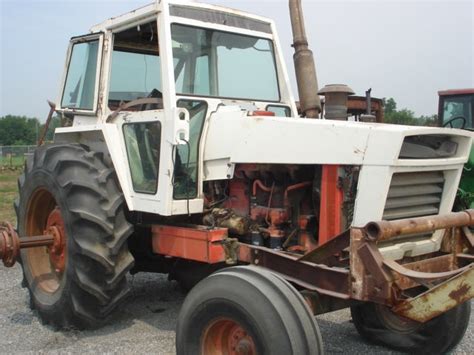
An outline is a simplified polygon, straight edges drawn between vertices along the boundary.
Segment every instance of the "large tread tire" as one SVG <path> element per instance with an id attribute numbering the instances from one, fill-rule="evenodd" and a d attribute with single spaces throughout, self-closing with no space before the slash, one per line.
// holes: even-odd
<path id="1" fill-rule="evenodd" d="M 354 324 L 359 334 L 368 342 L 389 347 L 393 349 L 409 353 L 424 354 L 444 354 L 455 348 L 462 339 L 469 324 L 471 309 L 471 303 L 468 301 L 433 319 L 423 324 L 418 325 L 405 330 L 398 328 L 396 329 L 385 321 L 381 315 L 379 306 L 372 303 L 368 303 L 351 307 L 351 313 Z"/>
<path id="2" fill-rule="evenodd" d="M 133 265 L 134 260 L 127 247 L 127 239 L 133 231 L 132 226 L 126 221 L 124 198 L 117 181 L 114 169 L 106 163 L 103 154 L 91 151 L 88 147 L 76 144 L 54 144 L 37 148 L 33 156 L 28 159 L 24 173 L 18 180 L 20 196 L 16 206 L 19 234 L 27 237 L 28 221 L 29 200 L 40 190 L 46 190 L 54 199 L 60 210 L 64 224 L 67 248 L 65 270 L 57 280 L 58 288 L 52 291 L 40 287 L 36 271 L 31 269 L 36 265 L 28 250 L 22 250 L 21 256 L 24 278 L 23 284 L 29 289 L 32 308 L 36 309 L 42 321 L 57 328 L 96 328 L 103 324 L 111 313 L 124 301 L 129 291 L 126 278 L 127 273 Z"/>
<path id="3" fill-rule="evenodd" d="M 203 348 L 207 335 L 215 322 L 221 319 L 230 319 L 243 327 L 253 340 L 255 347 L 254 351 L 245 353 L 270 354 L 320 354 L 324 352 L 321 335 L 315 318 L 301 295 L 287 282 L 278 276 L 266 270 L 253 266 L 237 266 L 218 271 L 203 280 L 193 288 L 186 298 L 183 305 L 178 318 L 176 337 L 176 347 L 178 355 L 199 354 L 206 352 Z M 207 353 L 214 354 L 219 354 L 219 349 Z"/>

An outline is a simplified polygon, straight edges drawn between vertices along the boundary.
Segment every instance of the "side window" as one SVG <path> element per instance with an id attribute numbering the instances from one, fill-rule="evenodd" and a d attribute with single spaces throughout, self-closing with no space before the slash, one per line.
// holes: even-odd
<path id="1" fill-rule="evenodd" d="M 161 63 L 159 53 L 156 22 L 151 22 L 146 24 L 135 26 L 126 30 L 114 34 L 108 105 L 111 110 L 117 109 L 121 103 L 130 101 L 141 98 L 152 97 L 159 99 L 159 104 L 146 105 L 142 108 L 136 107 L 129 108 L 134 111 L 138 109 L 145 110 L 162 108 L 161 77 L 161 72 L 160 67 Z"/>
<path id="2" fill-rule="evenodd" d="M 187 56 L 180 56 L 179 58 L 175 57 L 174 62 L 175 77 L 176 91 L 183 94 L 200 95 L 209 95 L 210 90 L 209 75 L 209 59 L 208 55 L 204 55 L 198 56 L 191 55 Z M 194 72 L 190 71 L 190 68 L 194 68 Z"/>
<path id="3" fill-rule="evenodd" d="M 155 194 L 157 190 L 159 162 L 160 147 L 161 139 L 161 127 L 160 122 L 143 122 L 139 123 L 123 124 L 123 130 L 134 191 L 144 193 Z"/>
<path id="4" fill-rule="evenodd" d="M 210 91 L 209 78 L 209 58 L 206 54 L 205 56 L 201 56 L 196 58 L 195 70 L 194 87 L 194 94 L 208 95 Z"/>
<path id="5" fill-rule="evenodd" d="M 291 117 L 291 109 L 287 106 L 272 105 L 268 105 L 266 109 L 266 110 L 274 113 L 276 117 Z"/>
<path id="6" fill-rule="evenodd" d="M 173 182 L 174 190 L 174 199 L 191 199 L 197 197 L 198 170 L 199 168 L 199 146 L 202 129 L 207 110 L 207 103 L 204 101 L 190 100 L 179 100 L 177 106 L 188 110 L 190 114 L 190 135 L 188 144 L 184 145 L 178 145 L 174 165 L 174 178 Z"/>
<path id="7" fill-rule="evenodd" d="M 67 75 L 60 107 L 66 108 L 70 108 L 86 110 L 93 110 L 94 106 L 94 99 L 96 86 L 98 50 L 99 44 L 99 39 L 91 41 L 73 44 L 71 56 L 69 62 Z"/>
<path id="8" fill-rule="evenodd" d="M 444 120 L 443 124 L 452 120 L 451 123 L 452 127 L 457 128 L 472 128 L 473 122 L 471 121 L 473 116 L 472 109 L 472 98 L 469 96 L 460 96 L 456 97 L 450 97 L 445 99 L 443 108 L 444 112 L 443 116 Z"/>

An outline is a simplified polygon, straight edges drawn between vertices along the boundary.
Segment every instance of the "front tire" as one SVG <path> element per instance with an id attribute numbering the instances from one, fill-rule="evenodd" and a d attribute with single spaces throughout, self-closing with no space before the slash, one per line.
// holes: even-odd
<path id="1" fill-rule="evenodd" d="M 206 278 L 193 288 L 185 300 L 178 318 L 176 341 L 177 355 L 198 354 L 319 354 L 323 354 L 322 338 L 314 317 L 301 295 L 287 282 L 269 271 L 253 266 L 239 266 L 221 270 Z"/>
<path id="2" fill-rule="evenodd" d="M 462 339 L 469 323 L 471 311 L 471 307 L 470 300 L 433 319 L 425 323 L 418 323 L 400 317 L 392 313 L 387 307 L 371 303 L 367 303 L 360 305 L 351 307 L 351 313 L 354 324 L 358 332 L 366 341 L 385 346 L 398 350 L 411 353 L 424 354 L 443 354 L 453 349 Z"/>
<path id="3" fill-rule="evenodd" d="M 39 247 L 20 251 L 24 277 L 24 284 L 30 293 L 32 307 L 36 309 L 42 321 L 57 328 L 73 327 L 80 328 L 94 328 L 102 324 L 106 319 L 121 303 L 130 291 L 125 276 L 133 264 L 133 258 L 127 248 L 127 239 L 132 231 L 131 225 L 126 221 L 124 211 L 124 199 L 116 180 L 114 169 L 105 163 L 103 155 L 92 151 L 87 147 L 75 144 L 54 144 L 37 148 L 33 157 L 29 158 L 25 168 L 25 172 L 19 179 L 19 187 L 20 195 L 17 207 L 18 229 L 20 235 L 27 237 L 46 233 L 56 235 L 58 241 L 53 248 Z"/>

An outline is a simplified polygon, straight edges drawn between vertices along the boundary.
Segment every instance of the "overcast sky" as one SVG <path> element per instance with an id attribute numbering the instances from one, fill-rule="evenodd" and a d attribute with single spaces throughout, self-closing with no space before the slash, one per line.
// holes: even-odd
<path id="1" fill-rule="evenodd" d="M 451 88 L 474 87 L 474 1 L 428 1 L 424 0 L 372 1 L 360 1 L 344 0 L 338 1 L 302 0 L 310 46 L 315 55 L 320 87 L 332 83 L 346 83 L 361 96 L 370 86 L 374 97 L 394 97 L 400 108 L 409 108 L 419 115 L 429 115 L 437 112 L 437 90 Z M 55 101 L 58 94 L 69 37 L 86 33 L 91 26 L 108 18 L 128 11 L 151 2 L 146 0 L 115 1 L 111 0 L 35 0 L 0 0 L 1 25 L 0 44 L 0 116 L 8 114 L 34 116 L 43 120 L 48 113 L 47 98 Z M 291 34 L 287 0 L 209 0 L 204 2 L 220 4 L 273 18 L 276 22 L 293 86 L 296 91 L 292 59 Z"/>

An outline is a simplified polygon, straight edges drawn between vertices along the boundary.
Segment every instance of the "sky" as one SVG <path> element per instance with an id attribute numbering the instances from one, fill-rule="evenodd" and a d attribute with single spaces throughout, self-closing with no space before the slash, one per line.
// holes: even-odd
<path id="1" fill-rule="evenodd" d="M 455 1 L 451 0 L 430 1 L 426 0 L 368 1 L 344 0 L 302 0 L 310 48 L 314 52 L 320 89 L 326 84 L 341 83 L 348 85 L 360 96 L 370 87 L 374 97 L 393 97 L 400 108 L 407 108 L 419 115 L 431 115 L 437 112 L 437 91 L 442 89 L 474 87 L 474 0 Z M 0 0 L 0 117 L 9 114 L 36 117 L 43 121 L 49 110 L 46 100 L 57 100 L 69 38 L 73 36 L 87 33 L 92 25 L 151 2 L 150 0 Z M 202 1 L 231 7 L 272 18 L 276 23 L 293 89 L 296 97 L 296 87 L 292 57 L 291 32 L 287 0 L 208 0 Z"/>

